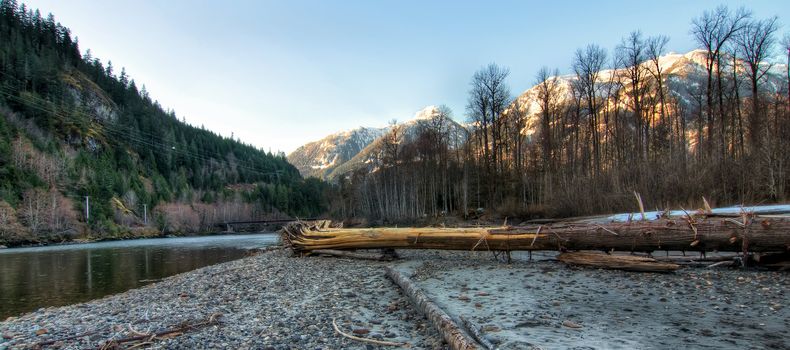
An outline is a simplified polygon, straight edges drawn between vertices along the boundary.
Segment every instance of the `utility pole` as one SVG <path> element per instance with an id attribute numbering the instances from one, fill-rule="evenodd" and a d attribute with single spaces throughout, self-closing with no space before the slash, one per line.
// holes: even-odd
<path id="1" fill-rule="evenodd" d="M 144 224 L 147 225 L 147 204 L 144 204 Z"/>
<path id="2" fill-rule="evenodd" d="M 89 196 L 85 196 L 85 207 L 86 223 L 89 221 L 90 215 Z"/>

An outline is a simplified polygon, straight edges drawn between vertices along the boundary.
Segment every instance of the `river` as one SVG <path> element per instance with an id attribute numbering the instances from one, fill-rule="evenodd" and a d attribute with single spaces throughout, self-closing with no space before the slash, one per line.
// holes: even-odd
<path id="1" fill-rule="evenodd" d="M 24 248 L 0 249 L 0 320 L 44 307 L 66 305 L 90 300 L 136 288 L 163 278 L 210 265 L 244 257 L 249 249 L 262 247 L 278 243 L 278 236 L 270 233 L 255 234 L 147 239 Z"/>

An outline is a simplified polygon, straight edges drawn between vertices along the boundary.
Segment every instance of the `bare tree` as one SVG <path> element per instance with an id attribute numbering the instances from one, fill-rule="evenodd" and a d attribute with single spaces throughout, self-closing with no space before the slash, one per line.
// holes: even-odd
<path id="1" fill-rule="evenodd" d="M 586 102 L 588 111 L 589 133 L 592 145 L 592 149 L 593 167 L 596 173 L 600 170 L 601 161 L 600 156 L 599 112 L 602 102 L 598 95 L 599 81 L 599 77 L 606 60 L 606 50 L 595 44 L 590 44 L 584 49 L 579 49 L 576 51 L 573 63 L 573 69 L 578 80 L 580 91 Z"/>
<path id="2" fill-rule="evenodd" d="M 706 52 L 707 89 L 706 94 L 707 134 L 706 141 L 709 154 L 712 150 L 712 145 L 714 125 L 714 74 L 717 82 L 718 94 L 719 118 L 723 119 L 723 99 L 721 91 L 721 75 L 720 68 L 722 51 L 727 43 L 740 31 L 747 25 L 751 12 L 742 7 L 733 13 L 725 6 L 720 6 L 712 11 L 705 11 L 702 16 L 693 19 L 691 33 L 697 42 Z M 721 130 L 721 140 L 723 149 L 723 130 Z M 726 125 L 725 121 L 721 120 L 721 125 Z"/>
<path id="3" fill-rule="evenodd" d="M 786 51 L 787 59 L 786 71 L 788 87 L 788 92 L 787 90 L 788 98 L 788 112 L 790 112 L 790 33 L 785 33 L 782 42 L 783 49 Z"/>
<path id="4" fill-rule="evenodd" d="M 666 124 L 668 128 L 668 133 L 671 139 L 673 134 L 672 129 L 672 122 L 668 120 L 666 105 L 667 103 L 664 82 L 663 70 L 660 64 L 660 57 L 664 55 L 666 46 L 670 38 L 663 35 L 649 37 L 646 41 L 646 54 L 651 63 L 648 70 L 656 83 L 656 91 L 658 98 L 660 117 L 662 123 Z M 673 157 L 674 149 L 674 142 L 670 139 L 669 146 L 670 159 Z"/>
<path id="5" fill-rule="evenodd" d="M 540 108 L 541 117 L 540 132 L 540 136 L 544 169 L 548 169 L 552 168 L 551 163 L 553 149 L 552 134 L 552 123 L 555 118 L 556 108 L 559 98 L 560 89 L 559 80 L 559 70 L 550 71 L 549 68 L 544 66 L 539 71 L 536 76 L 537 98 Z"/>
<path id="6" fill-rule="evenodd" d="M 648 59 L 648 51 L 644 40 L 640 31 L 633 31 L 626 37 L 622 39 L 621 44 L 617 47 L 616 56 L 620 66 L 624 68 L 630 88 L 626 90 L 630 96 L 634 115 L 636 138 L 635 136 L 636 153 L 642 156 L 645 161 L 648 157 L 648 149 L 651 124 L 651 119 L 645 115 L 644 100 L 648 85 L 647 80 L 648 70 L 641 64 Z"/>
<path id="7" fill-rule="evenodd" d="M 471 121 L 476 124 L 478 140 L 481 144 L 483 152 L 483 162 L 485 166 L 489 204 L 493 202 L 495 196 L 496 182 L 499 177 L 494 175 L 499 173 L 502 148 L 501 140 L 502 126 L 502 114 L 510 101 L 509 88 L 505 82 L 509 74 L 509 69 L 492 63 L 476 72 L 472 78 L 467 109 Z"/>
<path id="8" fill-rule="evenodd" d="M 771 54 L 773 47 L 776 43 L 775 34 L 778 29 L 778 17 L 773 17 L 768 19 L 749 21 L 736 36 L 735 40 L 737 44 L 738 50 L 742 54 L 744 63 L 748 69 L 746 72 L 751 84 L 752 100 L 752 114 L 750 120 L 750 138 L 752 149 L 755 151 L 760 150 L 764 117 L 761 109 L 758 89 L 760 80 L 764 78 L 772 64 L 766 60 Z"/>

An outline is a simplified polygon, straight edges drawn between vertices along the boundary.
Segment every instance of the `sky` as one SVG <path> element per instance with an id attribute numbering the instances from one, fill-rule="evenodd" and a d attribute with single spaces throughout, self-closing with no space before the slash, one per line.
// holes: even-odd
<path id="1" fill-rule="evenodd" d="M 31 0 L 21 1 L 45 14 L 51 13 L 78 38 L 81 50 L 91 49 L 92 56 L 113 64 L 116 73 L 123 66 L 139 87 L 145 84 L 150 96 L 188 122 L 267 150 L 290 153 L 299 146 L 335 132 L 362 126 L 385 126 L 390 119 L 407 120 L 425 106 L 445 104 L 452 109 L 456 121 L 464 121 L 469 82 L 475 71 L 492 62 L 510 68 L 509 85 L 514 97 L 533 85 L 537 71 L 543 66 L 569 73 L 574 50 L 595 42 L 611 52 L 626 34 L 637 29 L 648 35 L 669 35 L 668 51 L 687 52 L 697 47 L 689 33 L 691 19 L 722 4 L 734 9 L 746 5 L 758 19 L 778 15 L 782 24 L 780 34 L 790 31 L 790 1 L 704 1 L 673 0 L 651 1 L 482 1 L 358 0 L 316 1 L 94 0 Z"/>

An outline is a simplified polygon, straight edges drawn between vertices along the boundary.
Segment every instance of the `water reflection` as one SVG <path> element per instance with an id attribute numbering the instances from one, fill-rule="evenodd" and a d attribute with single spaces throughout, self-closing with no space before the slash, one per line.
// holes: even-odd
<path id="1" fill-rule="evenodd" d="M 213 264 L 243 257 L 248 249 L 277 243 L 277 236 L 270 234 L 243 235 L 157 239 L 110 242 L 65 246 L 0 250 L 0 321 L 6 317 L 34 310 L 40 307 L 65 305 L 89 300 L 135 288 L 165 277 Z"/>

